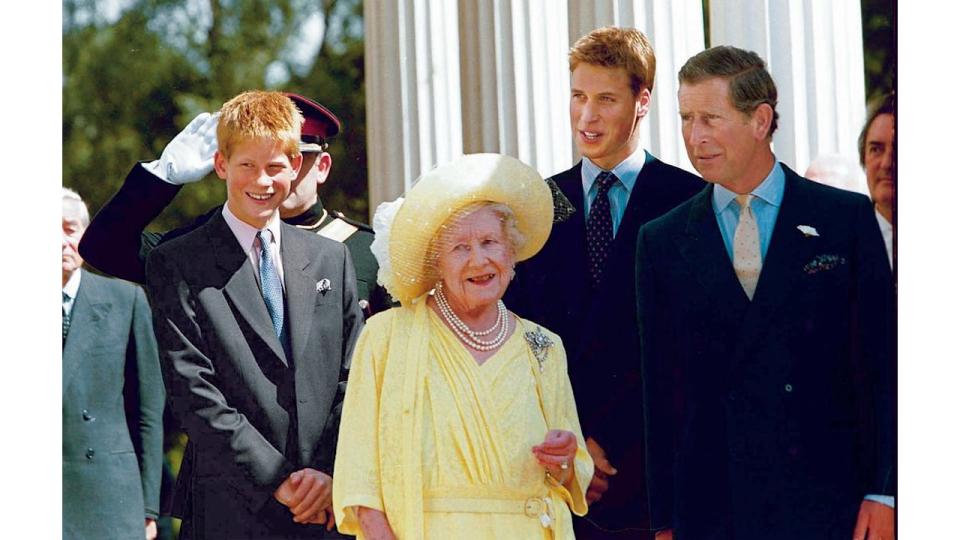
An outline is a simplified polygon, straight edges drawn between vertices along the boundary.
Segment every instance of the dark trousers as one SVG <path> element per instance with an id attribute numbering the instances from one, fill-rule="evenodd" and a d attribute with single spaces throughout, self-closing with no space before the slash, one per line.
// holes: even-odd
<path id="1" fill-rule="evenodd" d="M 575 535 L 578 540 L 654 540 L 654 532 L 642 529 L 633 529 L 611 530 L 606 529 L 601 526 L 590 521 L 588 512 L 587 517 L 575 517 L 573 522 Z"/>

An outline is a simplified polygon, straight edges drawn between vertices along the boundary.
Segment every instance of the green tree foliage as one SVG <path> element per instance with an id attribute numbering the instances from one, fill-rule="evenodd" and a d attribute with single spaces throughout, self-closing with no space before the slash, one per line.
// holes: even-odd
<path id="1" fill-rule="evenodd" d="M 326 205 L 359 219 L 367 219 L 367 198 L 364 118 L 362 0 L 120 0 L 111 4 L 93 0 L 63 0 L 63 184 L 80 192 L 94 213 L 112 196 L 136 161 L 155 159 L 175 135 L 200 112 L 217 110 L 223 102 L 242 91 L 255 88 L 279 89 L 306 95 L 332 109 L 343 122 L 344 132 L 330 145 L 334 169 L 322 192 Z M 202 182 L 185 187 L 169 209 L 152 226 L 161 231 L 178 226 L 225 200 L 224 184 L 212 174 Z"/>
<path id="2" fill-rule="evenodd" d="M 866 95 L 868 103 L 881 96 L 894 90 L 896 82 L 897 51 L 896 46 L 895 4 L 894 0 L 862 0 L 861 5 L 863 37 L 864 45 L 864 66 L 866 82 Z"/>

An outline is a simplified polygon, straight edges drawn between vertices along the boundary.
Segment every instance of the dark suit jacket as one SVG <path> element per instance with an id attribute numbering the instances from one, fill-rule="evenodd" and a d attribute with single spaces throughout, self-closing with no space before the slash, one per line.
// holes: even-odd
<path id="1" fill-rule="evenodd" d="M 552 178 L 577 211 L 565 221 L 555 224 L 546 245 L 535 257 L 517 266 L 517 275 L 507 292 L 506 304 L 518 314 L 545 326 L 560 336 L 568 352 L 570 376 L 584 435 L 596 439 L 619 472 L 603 500 L 591 506 L 589 518 L 609 529 L 647 527 L 644 510 L 641 426 L 637 423 L 641 407 L 634 284 L 636 235 L 640 226 L 684 201 L 703 187 L 703 181 L 691 174 L 662 162 L 648 155 L 632 191 L 597 290 L 592 290 L 587 269 L 586 228 L 580 163 Z"/>
<path id="2" fill-rule="evenodd" d="M 159 509 L 159 490 L 162 455 L 162 415 L 164 392 L 148 305 L 141 288 L 82 270 L 80 285 L 72 310 L 70 330 L 64 344 L 62 360 L 62 421 L 63 539 L 127 539 L 144 537 L 144 517 L 157 517 Z"/>
<path id="3" fill-rule="evenodd" d="M 752 303 L 748 300 L 735 275 L 711 205 L 712 185 L 678 208 L 641 228 L 638 246 L 638 300 L 644 373 L 651 514 L 656 528 L 674 527 L 677 539 L 728 538 L 850 538 L 859 505 L 865 495 L 895 493 L 893 316 L 893 282 L 871 204 L 866 197 L 807 181 L 785 167 L 785 193 Z M 801 224 L 816 228 L 818 235 L 806 235 L 797 229 Z"/>
<path id="4" fill-rule="evenodd" d="M 290 343 L 289 356 L 276 336 L 252 266 L 220 213 L 193 231 L 154 249 L 147 262 L 147 283 L 153 306 L 162 367 L 171 407 L 191 439 L 177 482 L 174 513 L 184 518 L 189 537 L 232 538 L 313 537 L 320 534 L 321 526 L 292 526 L 291 516 L 271 495 L 289 473 L 307 466 L 332 474 L 336 440 L 349 359 L 362 323 L 351 261 L 344 245 L 282 223 L 281 248 Z M 329 291 L 319 291 L 317 283 L 326 278 L 330 283 Z"/>

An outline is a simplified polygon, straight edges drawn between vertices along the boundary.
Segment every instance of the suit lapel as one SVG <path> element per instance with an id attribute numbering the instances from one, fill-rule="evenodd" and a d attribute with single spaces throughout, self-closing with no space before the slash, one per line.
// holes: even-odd
<path id="1" fill-rule="evenodd" d="M 715 298 L 717 305 L 731 307 L 729 313 L 741 313 L 747 306 L 748 300 L 734 272 L 732 262 L 727 254 L 711 203 L 713 186 L 709 185 L 693 198 L 684 237 L 678 246 L 683 257 L 691 267 L 696 278 L 706 291 Z"/>
<path id="2" fill-rule="evenodd" d="M 312 252 L 301 236 L 296 233 L 295 229 L 284 224 L 281 245 L 281 255 L 284 271 L 285 294 L 291 339 L 292 360 L 296 366 L 303 355 L 310 337 L 317 294 L 315 281 L 307 272 L 310 262 L 307 252 Z"/>
<path id="3" fill-rule="evenodd" d="M 586 255 L 586 219 L 581 177 L 581 163 L 556 177 L 556 182 L 561 191 L 575 208 L 576 212 L 566 220 L 554 225 L 554 230 L 551 234 L 562 240 L 551 242 L 558 250 L 557 255 L 558 271 L 566 270 L 566 276 L 564 280 L 572 287 L 588 287 L 588 281 Z"/>
<path id="4" fill-rule="evenodd" d="M 62 353 L 62 393 L 66 391 L 84 358 L 88 356 L 85 352 L 94 341 L 96 336 L 102 336 L 101 328 L 112 307 L 112 303 L 106 299 L 97 276 L 81 269 L 81 281 L 71 313 L 70 329 Z"/>
<path id="5" fill-rule="evenodd" d="M 284 365 L 288 364 L 281 345 L 274 332 L 271 318 L 265 304 L 252 266 L 247 255 L 240 247 L 234 235 L 220 213 L 217 213 L 206 226 L 209 242 L 215 251 L 215 259 L 220 270 L 225 273 L 226 283 L 224 290 L 241 316 Z"/>

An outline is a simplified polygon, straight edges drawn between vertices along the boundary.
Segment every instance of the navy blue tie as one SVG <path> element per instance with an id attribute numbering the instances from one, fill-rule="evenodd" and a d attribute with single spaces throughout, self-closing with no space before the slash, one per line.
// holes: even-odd
<path id="1" fill-rule="evenodd" d="M 283 290 L 278 271 L 271 254 L 270 245 L 272 234 L 270 230 L 262 230 L 257 233 L 257 238 L 260 243 L 260 261 L 259 268 L 262 293 L 277 336 L 283 342 L 284 315 Z"/>
<path id="2" fill-rule="evenodd" d="M 614 237 L 610 203 L 608 196 L 609 189 L 619 180 L 612 172 L 604 171 L 599 174 L 595 181 L 597 185 L 597 193 L 592 205 L 586 224 L 586 235 L 588 255 L 588 264 L 592 286 L 596 287 L 600 281 L 609 249 Z"/>

